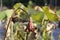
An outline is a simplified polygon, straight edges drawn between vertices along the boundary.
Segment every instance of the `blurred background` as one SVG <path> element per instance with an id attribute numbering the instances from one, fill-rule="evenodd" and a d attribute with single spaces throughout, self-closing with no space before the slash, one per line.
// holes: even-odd
<path id="1" fill-rule="evenodd" d="M 60 40 L 60 2 L 59 4 L 60 0 L 0 0 L 0 26 L 1 24 L 0 28 L 1 32 L 0 33 L 0 40 Z"/>

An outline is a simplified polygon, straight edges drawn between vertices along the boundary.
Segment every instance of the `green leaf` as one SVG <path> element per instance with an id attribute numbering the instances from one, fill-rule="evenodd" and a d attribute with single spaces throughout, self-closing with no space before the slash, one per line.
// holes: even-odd
<path id="1" fill-rule="evenodd" d="M 6 15 L 5 11 L 0 11 L 0 20 L 6 20 L 7 19 L 7 15 Z"/>
<path id="2" fill-rule="evenodd" d="M 59 9 L 56 13 L 59 15 L 60 15 L 60 11 Z"/>
<path id="3" fill-rule="evenodd" d="M 30 13 L 32 15 L 37 13 L 38 12 L 33 9 L 34 8 L 28 7 L 28 13 Z"/>
<path id="4" fill-rule="evenodd" d="M 13 10 L 3 10 L 5 11 L 0 11 L 0 18 L 1 20 L 5 20 L 6 22 L 7 18 L 10 18 L 13 12 Z"/>
<path id="5" fill-rule="evenodd" d="M 5 10 L 5 13 L 9 19 L 11 17 L 14 11 L 11 9 L 9 10 Z"/>
<path id="6" fill-rule="evenodd" d="M 22 9 L 27 10 L 26 9 L 26 7 L 21 3 L 17 3 L 12 7 L 16 10 L 16 14 L 19 16 L 21 12 L 24 12 L 21 10 Z M 21 8 L 21 9 L 17 9 L 20 8 Z"/>
<path id="7" fill-rule="evenodd" d="M 42 12 L 37 12 L 37 13 L 30 16 L 33 18 L 34 22 L 42 22 L 43 16 L 44 18 L 44 13 Z"/>
<path id="8" fill-rule="evenodd" d="M 46 5 L 45 7 L 43 7 L 44 12 L 47 17 L 50 21 L 58 21 L 58 19 L 57 15 L 50 12 L 49 13 L 49 9 Z"/>
<path id="9" fill-rule="evenodd" d="M 22 10 L 25 6 L 21 3 L 16 3 L 13 7 L 15 10 L 19 8 L 22 8 Z"/>

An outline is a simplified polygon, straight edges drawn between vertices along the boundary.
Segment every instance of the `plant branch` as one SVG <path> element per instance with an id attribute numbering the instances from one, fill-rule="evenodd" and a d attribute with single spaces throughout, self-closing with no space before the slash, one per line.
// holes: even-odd
<path id="1" fill-rule="evenodd" d="M 5 33 L 4 40 L 5 40 L 5 39 L 7 35 L 7 31 L 9 27 L 10 21 L 12 21 L 12 17 L 13 17 L 15 13 L 18 9 L 20 9 L 27 13 L 28 14 L 26 11 L 21 8 L 19 8 L 16 10 L 14 10 L 14 11 L 10 18 L 7 19 L 5 27 L 6 27 L 6 32 Z"/>

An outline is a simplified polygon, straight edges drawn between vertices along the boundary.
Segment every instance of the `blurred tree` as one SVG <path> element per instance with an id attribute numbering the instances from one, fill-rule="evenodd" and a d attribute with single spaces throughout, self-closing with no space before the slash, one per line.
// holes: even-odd
<path id="1" fill-rule="evenodd" d="M 20 2 L 24 4 L 26 6 L 27 6 L 29 1 L 32 1 L 33 3 L 33 4 L 42 6 L 46 5 L 45 4 L 46 1 L 48 6 L 49 4 L 53 6 L 57 5 L 58 7 L 59 5 L 59 0 L 55 1 L 56 0 L 1 0 L 3 1 L 3 5 L 7 5 L 5 6 L 11 7 L 15 4 Z"/>

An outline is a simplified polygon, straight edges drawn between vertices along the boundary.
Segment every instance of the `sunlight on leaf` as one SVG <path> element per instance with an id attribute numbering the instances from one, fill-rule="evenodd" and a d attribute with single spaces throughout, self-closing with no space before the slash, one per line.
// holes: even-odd
<path id="1" fill-rule="evenodd" d="M 22 8 L 22 10 L 25 6 L 21 3 L 17 3 L 12 7 L 15 9 Z"/>
<path id="2" fill-rule="evenodd" d="M 49 13 L 49 9 L 46 5 L 45 7 L 43 7 L 44 12 L 46 16 L 47 16 L 50 21 L 58 21 L 58 19 L 57 15 L 50 12 Z"/>

